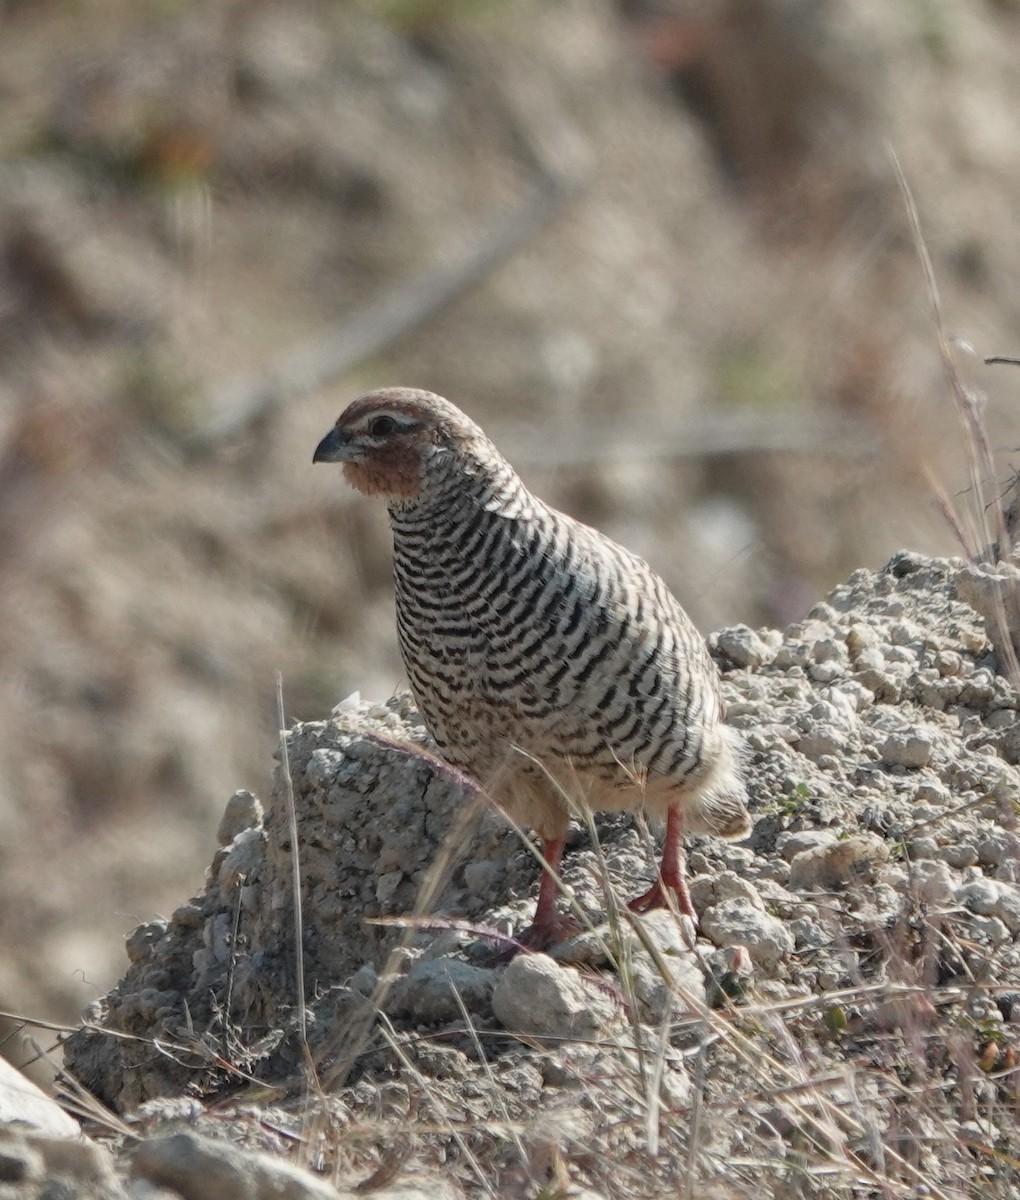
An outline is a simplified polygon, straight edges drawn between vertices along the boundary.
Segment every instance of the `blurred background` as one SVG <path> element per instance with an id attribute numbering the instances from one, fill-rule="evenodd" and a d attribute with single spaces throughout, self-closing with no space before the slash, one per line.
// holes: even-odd
<path id="1" fill-rule="evenodd" d="M 929 317 L 929 300 L 888 148 L 894 147 L 914 191 L 965 380 L 988 394 L 989 432 L 1006 474 L 1019 431 L 1020 370 L 982 365 L 982 355 L 1020 352 L 1020 3 L 1009 0 L 5 0 L 0 14 L 0 1008 L 68 1021 L 123 973 L 123 934 L 200 890 L 223 804 L 238 786 L 266 795 L 276 741 L 275 671 L 283 672 L 287 718 L 318 719 L 352 690 L 379 700 L 403 684 L 393 633 L 386 513 L 345 490 L 339 470 L 311 465 L 312 448 L 350 398 L 377 385 L 421 385 L 449 396 L 480 421 L 539 493 L 649 557 L 706 632 L 725 623 L 786 624 L 859 565 L 877 567 L 897 548 L 956 553 L 927 471 L 951 494 L 967 485 L 966 457 Z"/>

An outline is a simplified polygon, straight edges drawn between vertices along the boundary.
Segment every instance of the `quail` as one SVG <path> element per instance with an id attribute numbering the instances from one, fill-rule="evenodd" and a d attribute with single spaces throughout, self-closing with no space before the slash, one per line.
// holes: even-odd
<path id="1" fill-rule="evenodd" d="M 546 948 L 577 928 L 556 906 L 556 880 L 572 808 L 583 804 L 596 811 L 643 810 L 666 821 L 661 867 L 651 887 L 629 903 L 639 913 L 667 904 L 670 891 L 679 910 L 697 922 L 683 872 L 683 831 L 740 840 L 750 832 L 738 734 L 724 724 L 719 677 L 702 637 L 663 581 L 640 557 L 534 496 L 479 426 L 449 401 L 424 390 L 387 387 L 353 401 L 317 446 L 313 462 L 340 462 L 352 487 L 386 502 L 393 536 L 397 628 L 401 652 L 416 704 L 443 758 L 472 777 L 513 819 L 541 834 L 545 864 L 534 922 L 518 939 L 531 948 Z"/>

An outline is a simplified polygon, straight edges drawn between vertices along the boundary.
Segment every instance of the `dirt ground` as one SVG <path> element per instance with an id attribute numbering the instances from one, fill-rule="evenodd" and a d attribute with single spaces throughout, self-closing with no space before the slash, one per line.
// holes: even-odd
<path id="1" fill-rule="evenodd" d="M 563 897 L 582 932 L 540 954 L 501 955 L 532 917 L 539 868 L 533 854 L 468 781 L 438 760 L 407 694 L 384 705 L 347 701 L 330 720 L 297 724 L 288 734 L 286 762 L 264 804 L 241 792 L 226 810 L 204 890 L 130 934 L 127 972 L 65 1044 L 65 1066 L 92 1099 L 90 1130 L 108 1141 L 121 1169 L 158 1146 L 176 1162 L 201 1133 L 228 1142 L 313 1166 L 341 1189 L 391 1166 L 399 1180 L 420 1170 L 472 1196 L 653 1200 L 685 1194 L 740 1198 L 1012 1200 L 1018 1184 L 1017 1054 L 1020 1013 L 1020 748 L 1017 680 L 1002 673 L 1007 655 L 971 602 L 993 578 L 960 562 L 902 552 L 877 573 L 859 570 L 784 631 L 728 627 L 712 638 L 732 724 L 743 733 L 753 830 L 740 844 L 690 838 L 691 889 L 700 931 L 665 909 L 636 918 L 624 903 L 651 880 L 657 855 L 645 828 L 629 814 L 580 815 L 562 869 Z M 300 852 L 301 977 L 290 803 Z M 1003 567 L 1016 588 L 1020 569 Z"/>

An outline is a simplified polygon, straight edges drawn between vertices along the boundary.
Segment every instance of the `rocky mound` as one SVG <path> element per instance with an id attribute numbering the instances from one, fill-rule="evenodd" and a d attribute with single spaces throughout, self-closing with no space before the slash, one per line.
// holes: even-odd
<path id="1" fill-rule="evenodd" d="M 563 879 L 589 931 L 548 955 L 497 960 L 498 935 L 525 923 L 538 885 L 535 854 L 469 784 L 435 759 L 407 696 L 374 706 L 346 700 L 328 721 L 296 725 L 286 737 L 300 852 L 305 1013 L 296 1004 L 295 906 L 287 773 L 280 768 L 267 810 L 246 792 L 229 804 L 205 889 L 166 920 L 143 925 L 128 938 L 129 971 L 66 1044 L 66 1069 L 116 1111 L 166 1114 L 165 1097 L 193 1097 L 176 1119 L 194 1124 L 241 1104 L 254 1079 L 275 1089 L 274 1129 L 302 1130 L 310 1092 L 301 1028 L 328 1096 L 318 1097 L 346 1149 L 333 1146 L 327 1161 L 371 1161 L 397 1133 L 474 1193 L 568 1177 L 611 1197 L 671 1194 L 682 1180 L 698 1180 L 703 1194 L 849 1195 L 881 1185 L 890 1194 L 1015 1194 L 1020 1139 L 1014 1129 L 1016 1020 L 1020 1018 L 1020 866 L 1015 828 L 1020 802 L 1018 692 L 1002 674 L 982 617 L 959 596 L 964 564 L 900 553 L 879 574 L 859 571 L 786 632 L 726 628 L 710 640 L 723 672 L 731 722 L 746 733 L 755 830 L 743 845 L 693 841 L 688 862 L 702 930 L 694 948 L 668 913 L 633 920 L 619 904 L 652 874 L 655 848 L 642 824 L 625 815 L 578 824 Z"/>

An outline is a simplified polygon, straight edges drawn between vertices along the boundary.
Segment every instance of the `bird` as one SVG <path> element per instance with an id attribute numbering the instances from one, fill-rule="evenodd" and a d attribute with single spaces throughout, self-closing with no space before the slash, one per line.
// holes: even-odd
<path id="1" fill-rule="evenodd" d="M 359 492 L 386 502 L 392 534 L 398 642 L 413 698 L 443 760 L 468 775 L 515 821 L 541 835 L 544 865 L 534 920 L 515 940 L 529 950 L 547 949 L 577 931 L 577 922 L 557 909 L 558 875 L 573 807 L 605 811 L 641 810 L 666 822 L 661 862 L 654 883 L 628 905 L 637 914 L 671 904 L 698 925 L 685 874 L 682 840 L 685 831 L 739 841 L 750 833 L 742 739 L 725 721 L 719 674 L 700 633 L 667 586 L 646 562 L 601 532 L 548 505 L 532 493 L 480 426 L 451 402 L 427 390 L 394 386 L 373 391 L 352 401 L 314 450 L 313 462 L 342 463 L 345 480 Z"/>

